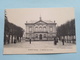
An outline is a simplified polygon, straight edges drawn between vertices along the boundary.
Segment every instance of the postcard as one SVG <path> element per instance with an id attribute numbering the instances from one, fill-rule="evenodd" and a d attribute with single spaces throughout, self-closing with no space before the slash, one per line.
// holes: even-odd
<path id="1" fill-rule="evenodd" d="M 76 33 L 75 28 L 76 30 L 75 25 L 75 16 L 74 12 L 75 14 L 74 8 L 20 8 L 16 9 L 5 9 L 5 17 L 4 21 L 5 19 L 4 28 L 4 49 L 3 54 L 46 54 L 63 53 L 75 53 L 76 51 Z"/>

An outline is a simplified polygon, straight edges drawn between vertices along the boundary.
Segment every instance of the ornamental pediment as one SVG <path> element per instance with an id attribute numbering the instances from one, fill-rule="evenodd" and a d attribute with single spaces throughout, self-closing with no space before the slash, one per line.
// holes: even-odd
<path id="1" fill-rule="evenodd" d="M 39 21 L 38 21 L 34 24 L 41 25 L 42 24 L 43 25 L 47 24 L 47 23 L 41 20 Z"/>

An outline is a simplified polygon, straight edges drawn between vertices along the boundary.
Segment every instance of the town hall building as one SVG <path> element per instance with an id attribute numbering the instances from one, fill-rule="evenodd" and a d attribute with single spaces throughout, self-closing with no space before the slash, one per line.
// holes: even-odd
<path id="1" fill-rule="evenodd" d="M 43 20 L 42 20 L 41 16 L 38 21 L 34 23 L 29 23 L 27 22 L 25 23 L 26 27 L 26 38 L 33 40 L 41 40 L 39 41 L 46 40 L 53 40 L 56 35 L 57 31 L 56 30 L 56 25 L 55 21 L 53 22 L 49 21 L 51 22 L 47 22 Z"/>

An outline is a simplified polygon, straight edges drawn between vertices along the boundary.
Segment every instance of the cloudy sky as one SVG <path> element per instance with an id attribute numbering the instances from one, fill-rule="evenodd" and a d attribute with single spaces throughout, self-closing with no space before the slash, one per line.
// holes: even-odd
<path id="1" fill-rule="evenodd" d="M 23 28 L 24 29 L 25 29 L 25 25 L 26 21 L 29 22 L 34 22 L 39 21 L 39 17 L 41 16 L 43 21 L 50 21 L 54 22 L 54 20 L 57 24 L 57 26 L 59 26 L 64 23 L 70 20 L 75 18 L 74 13 L 74 8 L 24 8 L 20 9 L 6 9 L 6 14 L 8 18 L 8 21 L 17 25 Z"/>

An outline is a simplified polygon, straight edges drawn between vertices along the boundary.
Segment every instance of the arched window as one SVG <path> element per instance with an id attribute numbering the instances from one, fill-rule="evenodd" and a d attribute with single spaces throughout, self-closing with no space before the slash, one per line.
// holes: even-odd
<path id="1" fill-rule="evenodd" d="M 32 27 L 30 25 L 29 30 L 31 33 L 32 31 Z"/>
<path id="2" fill-rule="evenodd" d="M 46 31 L 46 27 L 43 27 L 44 31 Z"/>
<path id="3" fill-rule="evenodd" d="M 38 31 L 38 27 L 35 27 L 36 31 Z"/>
<path id="4" fill-rule="evenodd" d="M 39 30 L 40 31 L 42 31 L 42 27 L 40 25 Z"/>
<path id="5" fill-rule="evenodd" d="M 51 25 L 50 29 L 51 33 L 53 31 L 53 27 Z"/>

